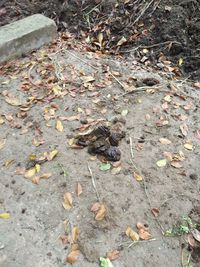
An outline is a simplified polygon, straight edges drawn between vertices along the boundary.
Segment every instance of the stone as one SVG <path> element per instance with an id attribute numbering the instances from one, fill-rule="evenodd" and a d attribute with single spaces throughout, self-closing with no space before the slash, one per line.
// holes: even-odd
<path id="1" fill-rule="evenodd" d="M 57 28 L 55 22 L 41 14 L 36 14 L 25 18 L 6 25 L 1 27 L 0 28 L 0 62 L 2 62 L 19 57 L 33 50 L 40 48 L 40 47 L 53 41 L 57 34 Z"/>

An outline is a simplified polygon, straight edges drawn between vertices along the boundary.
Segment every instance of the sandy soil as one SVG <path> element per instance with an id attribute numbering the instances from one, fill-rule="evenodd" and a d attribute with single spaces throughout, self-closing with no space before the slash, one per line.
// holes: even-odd
<path id="1" fill-rule="evenodd" d="M 188 216 L 196 222 L 200 222 L 200 203 L 199 194 L 200 190 L 199 165 L 200 150 L 199 145 L 200 115 L 199 106 L 200 90 L 187 81 L 179 80 L 169 71 L 157 71 L 141 65 L 131 55 L 127 60 L 106 56 L 100 53 L 89 53 L 79 46 L 74 51 L 66 47 L 63 52 L 59 52 L 56 43 L 51 47 L 46 47 L 31 55 L 2 67 L 0 76 L 1 86 L 0 164 L 1 168 L 0 187 L 0 213 L 6 212 L 10 213 L 10 219 L 0 219 L 0 266 L 5 267 L 51 267 L 71 266 L 65 260 L 71 249 L 70 243 L 63 244 L 59 237 L 69 235 L 76 225 L 80 231 L 78 241 L 80 252 L 78 259 L 72 266 L 97 267 L 100 255 L 104 257 L 108 251 L 119 250 L 119 256 L 113 263 L 113 267 L 181 267 L 181 256 L 182 244 L 186 244 L 185 236 L 173 237 L 165 237 L 161 232 L 168 230 L 184 216 Z M 113 170 L 103 171 L 99 169 L 101 164 L 100 160 L 91 158 L 86 149 L 72 149 L 68 143 L 88 121 L 102 119 L 108 124 L 114 117 L 122 115 L 125 120 L 126 136 L 119 145 L 122 154 L 119 174 L 113 174 Z M 31 155 L 36 155 L 38 159 L 43 153 L 57 149 L 58 155 L 51 160 L 43 163 L 38 174 L 51 173 L 50 179 L 41 179 L 37 185 L 32 182 L 33 177 L 25 178 L 24 171 Z M 142 240 L 133 246 L 128 247 L 132 241 L 125 234 L 128 225 L 137 232 L 136 224 L 139 222 L 148 224 L 152 240 Z M 91 174 L 88 169 L 88 163 L 92 172 L 101 203 L 106 206 L 107 214 L 101 221 L 96 221 L 90 209 L 98 199 L 92 183 Z M 71 209 L 67 210 L 63 207 L 63 195 L 67 192 L 71 193 L 73 201 Z M 144 78 L 154 78 L 160 83 L 146 90 L 142 82 Z M 82 185 L 82 194 L 77 197 L 76 190 L 77 181 Z M 138 88 L 136 92 L 127 93 L 118 82 L 125 84 L 125 89 Z M 58 131 L 55 127 L 57 119 L 63 126 L 63 131 Z M 159 216 L 154 218 L 151 208 L 159 209 Z M 166 159 L 163 167 L 157 167 L 157 160 Z M 137 181 L 134 177 L 133 172 L 141 174 L 142 181 Z M 192 267 L 198 267 L 200 263 L 192 257 Z M 166 138 L 171 143 L 163 144 L 159 138 Z M 93 76 L 95 80 L 91 82 L 86 82 L 87 76 Z M 55 85 L 60 85 L 61 89 L 55 89 Z M 66 229 L 66 221 L 70 223 Z M 114 79 L 109 70 L 114 74 Z"/>

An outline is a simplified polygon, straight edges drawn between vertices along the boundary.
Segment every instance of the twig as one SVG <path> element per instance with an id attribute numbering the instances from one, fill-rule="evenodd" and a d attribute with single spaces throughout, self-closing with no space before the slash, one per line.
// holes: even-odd
<path id="1" fill-rule="evenodd" d="M 178 195 L 171 197 L 167 199 L 160 204 L 159 209 L 163 206 L 168 202 L 179 197 L 182 197 L 191 198 L 195 200 L 198 200 L 195 198 L 191 197 L 184 194 L 178 194 Z"/>
<path id="2" fill-rule="evenodd" d="M 133 25 L 137 22 L 139 21 L 139 20 L 143 15 L 149 7 L 154 1 L 155 0 L 152 0 L 146 5 L 145 6 L 138 17 L 136 18 L 132 25 Z"/>
<path id="3" fill-rule="evenodd" d="M 154 238 L 153 239 L 145 240 L 140 240 L 131 242 L 131 243 L 128 247 L 128 248 L 132 247 L 132 246 L 137 244 L 140 243 L 145 243 L 150 242 L 158 240 Z"/>
<path id="4" fill-rule="evenodd" d="M 101 5 L 102 1 L 100 3 L 95 6 L 87 13 L 84 15 L 87 16 L 88 15 L 92 12 L 99 6 Z M 82 11 L 83 11 L 83 10 L 82 9 Z"/>
<path id="5" fill-rule="evenodd" d="M 133 138 L 129 137 L 130 143 L 130 148 L 132 160 L 134 158 L 133 149 L 133 144 L 132 139 Z"/>
<path id="6" fill-rule="evenodd" d="M 157 90 L 161 88 L 161 86 L 153 87 L 146 86 L 142 87 L 139 87 L 130 91 L 126 92 L 125 93 L 118 96 L 118 97 L 122 97 L 126 95 L 134 93 L 141 92 L 148 90 Z M 167 90 L 166 92 L 168 92 Z"/>
<path id="7" fill-rule="evenodd" d="M 87 163 L 88 170 L 89 170 L 92 181 L 92 183 L 94 190 L 95 190 L 98 201 L 100 201 L 100 197 L 96 187 L 95 180 L 95 178 L 89 165 L 89 163 Z"/>
<path id="8" fill-rule="evenodd" d="M 113 75 L 111 71 L 108 71 L 108 72 L 120 85 L 123 89 L 125 92 L 126 89 L 124 84 L 119 81 L 119 79 L 118 79 Z"/>

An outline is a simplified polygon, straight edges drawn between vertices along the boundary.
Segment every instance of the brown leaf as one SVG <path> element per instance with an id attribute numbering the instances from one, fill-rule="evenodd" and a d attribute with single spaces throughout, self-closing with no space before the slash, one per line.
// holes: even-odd
<path id="1" fill-rule="evenodd" d="M 138 233 L 134 232 L 136 231 L 133 231 L 131 227 L 128 227 L 126 230 L 126 234 L 130 239 L 134 241 L 138 241 L 140 237 L 139 237 Z"/>
<path id="2" fill-rule="evenodd" d="M 45 173 L 39 176 L 35 176 L 32 178 L 32 182 L 35 184 L 39 184 L 39 181 L 42 179 L 49 179 L 52 175 L 52 173 Z"/>
<path id="3" fill-rule="evenodd" d="M 79 253 L 79 250 L 74 250 L 70 252 L 67 257 L 66 262 L 67 262 L 71 264 L 75 263 L 77 261 Z"/>
<path id="4" fill-rule="evenodd" d="M 62 242 L 65 246 L 68 242 L 69 244 L 69 240 L 67 235 L 65 234 L 63 234 L 59 236 L 59 238 Z"/>
<path id="5" fill-rule="evenodd" d="M 91 208 L 92 213 L 93 212 L 96 212 L 100 209 L 101 205 L 99 202 L 97 202 L 93 204 Z"/>
<path id="6" fill-rule="evenodd" d="M 64 117 L 59 117 L 61 121 L 66 121 L 64 120 L 71 121 L 80 120 L 80 114 L 79 114 L 75 116 L 66 117 L 62 116 Z"/>
<path id="7" fill-rule="evenodd" d="M 76 193 L 79 197 L 82 193 L 82 187 L 80 183 L 77 183 L 76 188 Z"/>
<path id="8" fill-rule="evenodd" d="M 197 82 L 193 84 L 194 86 L 195 87 L 199 89 L 200 89 L 200 82 Z"/>
<path id="9" fill-rule="evenodd" d="M 198 246 L 196 241 L 191 233 L 189 233 L 186 238 L 187 238 L 187 242 L 188 242 L 190 246 L 194 248 Z"/>
<path id="10" fill-rule="evenodd" d="M 151 235 L 149 232 L 143 229 L 139 229 L 139 237 L 143 240 L 147 240 L 151 239 L 152 236 Z"/>
<path id="11" fill-rule="evenodd" d="M 67 192 L 64 194 L 64 198 L 63 207 L 67 210 L 68 210 L 72 208 L 72 204 L 73 202 L 71 193 Z"/>
<path id="12" fill-rule="evenodd" d="M 107 210 L 104 204 L 101 204 L 100 208 L 97 213 L 95 217 L 95 220 L 100 221 L 104 219 L 107 213 Z"/>
<path id="13" fill-rule="evenodd" d="M 195 229 L 191 231 L 194 238 L 199 242 L 200 242 L 200 231 L 196 229 Z"/>
<path id="14" fill-rule="evenodd" d="M 180 129 L 183 135 L 186 136 L 187 136 L 189 130 L 187 124 L 185 123 L 181 125 L 180 124 Z"/>
<path id="15" fill-rule="evenodd" d="M 182 168 L 182 166 L 179 161 L 177 161 L 173 160 L 172 162 L 171 160 L 171 166 L 173 166 L 175 168 Z"/>
<path id="16" fill-rule="evenodd" d="M 112 250 L 114 251 L 107 252 L 106 257 L 110 259 L 110 261 L 114 261 L 115 260 L 119 257 L 120 251 L 116 250 Z"/>
<path id="17" fill-rule="evenodd" d="M 159 216 L 159 209 L 155 208 L 152 208 L 151 211 L 154 216 L 157 217 Z"/>
<path id="18" fill-rule="evenodd" d="M 194 133 L 196 138 L 200 139 L 200 130 L 196 130 L 195 133 Z"/>
<path id="19" fill-rule="evenodd" d="M 138 230 L 139 229 L 140 230 L 141 229 L 146 230 L 144 231 L 148 230 L 148 225 L 144 224 L 140 222 L 138 222 L 136 226 Z"/>

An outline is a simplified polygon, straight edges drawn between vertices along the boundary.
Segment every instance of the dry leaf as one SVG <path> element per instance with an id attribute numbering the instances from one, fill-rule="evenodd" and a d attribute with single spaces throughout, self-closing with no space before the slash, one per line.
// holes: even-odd
<path id="1" fill-rule="evenodd" d="M 42 179 L 49 179 L 52 175 L 52 173 L 45 173 L 39 176 L 35 176 L 32 178 L 32 182 L 35 184 L 39 184 L 39 181 Z"/>
<path id="2" fill-rule="evenodd" d="M 99 202 L 97 202 L 93 204 L 91 208 L 92 213 L 93 212 L 96 212 L 100 209 L 101 205 Z"/>
<path id="3" fill-rule="evenodd" d="M 191 233 L 189 233 L 186 238 L 187 238 L 187 242 L 188 242 L 190 246 L 194 248 L 198 246 L 196 241 Z"/>
<path id="4" fill-rule="evenodd" d="M 6 143 L 6 139 L 1 139 L 0 142 L 0 150 L 4 147 Z"/>
<path id="5" fill-rule="evenodd" d="M 154 216 L 157 217 L 159 216 L 159 209 L 155 208 L 152 208 L 151 211 Z"/>
<path id="6" fill-rule="evenodd" d="M 185 123 L 181 125 L 180 124 L 180 129 L 183 135 L 186 136 L 187 136 L 189 128 L 188 130 L 188 127 L 186 123 Z"/>
<path id="7" fill-rule="evenodd" d="M 195 229 L 191 231 L 194 238 L 199 242 L 200 242 L 200 231 L 196 229 Z"/>
<path id="8" fill-rule="evenodd" d="M 144 223 L 138 222 L 136 226 L 138 230 L 139 229 L 142 229 L 146 231 L 147 229 L 148 231 L 148 225 L 144 224 L 146 225 L 142 224 Z"/>
<path id="9" fill-rule="evenodd" d="M 63 125 L 61 121 L 59 120 L 57 120 L 56 123 L 56 128 L 59 132 L 63 132 Z"/>
<path id="10" fill-rule="evenodd" d="M 121 46 L 122 45 L 126 42 L 127 42 L 127 40 L 124 36 L 118 41 L 117 46 Z"/>
<path id="11" fill-rule="evenodd" d="M 194 86 L 195 87 L 199 89 L 200 89 L 200 82 L 197 82 L 193 84 Z"/>
<path id="12" fill-rule="evenodd" d="M 99 43 L 100 47 L 102 47 L 103 37 L 103 33 L 100 32 L 97 37 L 97 39 Z"/>
<path id="13" fill-rule="evenodd" d="M 196 130 L 195 133 L 195 137 L 199 139 L 200 139 L 200 130 Z"/>
<path id="14" fill-rule="evenodd" d="M 151 239 L 152 236 L 151 235 L 149 232 L 143 229 L 139 229 L 139 237 L 143 240 L 147 240 Z"/>
<path id="15" fill-rule="evenodd" d="M 119 167 L 113 168 L 112 167 L 111 174 L 115 175 L 118 174 L 119 174 L 122 168 L 120 165 Z"/>
<path id="16" fill-rule="evenodd" d="M 13 106 L 20 106 L 21 104 L 20 100 L 16 97 L 14 96 L 13 96 L 9 95 L 11 96 L 6 96 L 5 99 L 5 101 L 9 104 Z"/>
<path id="17" fill-rule="evenodd" d="M 73 202 L 71 193 L 68 192 L 64 194 L 64 198 L 63 207 L 67 210 L 71 209 L 72 208 L 72 204 Z"/>
<path id="18" fill-rule="evenodd" d="M 79 197 L 82 193 L 82 187 L 80 183 L 77 183 L 76 188 L 76 193 Z"/>
<path id="19" fill-rule="evenodd" d="M 0 215 L 0 219 L 9 219 L 10 217 L 10 213 L 1 213 Z"/>
<path id="20" fill-rule="evenodd" d="M 5 122 L 3 118 L 2 117 L 1 115 L 0 118 L 0 125 L 1 125 Z"/>
<path id="21" fill-rule="evenodd" d="M 34 167 L 26 171 L 25 172 L 24 177 L 26 178 L 30 178 L 34 176 L 36 173 L 36 168 Z"/>
<path id="22" fill-rule="evenodd" d="M 135 172 L 134 171 L 133 175 L 136 181 L 142 181 L 143 180 L 142 176 Z"/>
<path id="23" fill-rule="evenodd" d="M 76 243 L 78 239 L 80 233 L 80 229 L 79 231 L 78 227 L 73 227 L 72 232 L 72 237 L 73 243 Z"/>
<path id="24" fill-rule="evenodd" d="M 44 155 L 47 159 L 49 161 L 53 160 L 57 155 L 58 154 L 58 150 L 54 150 L 52 151 L 47 153 L 46 151 L 44 154 Z"/>
<path id="25" fill-rule="evenodd" d="M 75 263 L 77 261 L 79 253 L 79 250 L 72 250 L 68 255 L 66 261 L 67 262 L 71 264 Z"/>
<path id="26" fill-rule="evenodd" d="M 171 166 L 173 166 L 175 168 L 182 168 L 182 166 L 179 161 L 177 161 L 173 160 L 172 162 L 171 160 Z"/>
<path id="27" fill-rule="evenodd" d="M 184 145 L 184 149 L 185 148 L 188 150 L 193 150 L 193 144 L 189 143 L 185 143 Z"/>
<path id="28" fill-rule="evenodd" d="M 106 255 L 106 257 L 110 259 L 110 261 L 114 261 L 115 260 L 119 257 L 120 251 L 116 250 L 115 250 L 108 252 Z"/>
<path id="29" fill-rule="evenodd" d="M 167 160 L 165 159 L 160 159 L 162 160 L 158 160 L 156 163 L 158 167 L 162 167 L 166 166 L 167 162 Z"/>
<path id="30" fill-rule="evenodd" d="M 100 208 L 97 213 L 95 217 L 95 220 L 100 221 L 104 219 L 107 213 L 107 210 L 104 204 L 101 204 Z"/>
<path id="31" fill-rule="evenodd" d="M 172 143 L 169 139 L 165 138 L 160 138 L 159 140 L 161 144 L 166 144 L 167 145 Z"/>
<path id="32" fill-rule="evenodd" d="M 136 231 L 133 231 L 131 227 L 128 227 L 126 230 L 126 234 L 130 239 L 134 241 L 138 241 L 140 237 L 139 237 L 138 233 L 134 232 Z"/>

